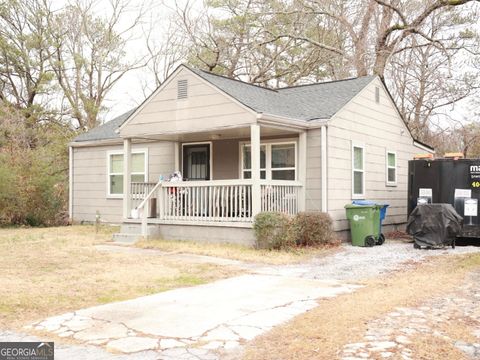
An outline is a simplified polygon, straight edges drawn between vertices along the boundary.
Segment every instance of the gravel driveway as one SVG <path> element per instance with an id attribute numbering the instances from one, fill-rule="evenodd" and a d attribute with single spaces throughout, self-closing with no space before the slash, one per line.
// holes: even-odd
<path id="1" fill-rule="evenodd" d="M 330 256 L 316 259 L 304 264 L 280 266 L 261 267 L 254 272 L 265 274 L 285 276 L 292 276 L 323 280 L 331 280 L 352 281 L 370 278 L 407 266 L 413 262 L 419 262 L 429 256 L 448 255 L 455 255 L 465 253 L 469 253 L 480 252 L 480 247 L 468 246 L 452 248 L 448 248 L 440 250 L 420 250 L 414 249 L 412 244 L 399 241 L 390 241 L 381 246 L 376 246 L 371 248 L 361 247 L 356 247 L 346 244 L 342 246 L 342 251 Z"/>

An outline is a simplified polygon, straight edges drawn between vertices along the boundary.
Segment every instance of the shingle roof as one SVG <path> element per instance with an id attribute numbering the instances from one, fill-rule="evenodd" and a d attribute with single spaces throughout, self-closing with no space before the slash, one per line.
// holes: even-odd
<path id="1" fill-rule="evenodd" d="M 137 108 L 134 108 L 123 114 L 99 126 L 77 136 L 73 141 L 75 142 L 92 141 L 101 140 L 114 139 L 119 138 L 119 135 L 115 132 Z"/>
<path id="2" fill-rule="evenodd" d="M 315 84 L 289 87 L 273 90 L 232 79 L 200 70 L 186 67 L 190 70 L 246 106 L 258 113 L 263 113 L 295 119 L 308 121 L 316 119 L 329 119 L 369 83 L 373 80 L 374 76 L 369 76 Z M 116 118 L 75 138 L 74 142 L 102 140 L 120 138 L 116 131 L 136 109 L 132 109 Z"/>
<path id="3" fill-rule="evenodd" d="M 284 88 L 273 90 L 265 88 L 195 69 L 190 69 L 205 80 L 211 83 L 256 112 L 286 117 L 300 120 L 329 119 L 369 83 L 373 80 L 374 76 L 369 76 L 336 81 Z"/>

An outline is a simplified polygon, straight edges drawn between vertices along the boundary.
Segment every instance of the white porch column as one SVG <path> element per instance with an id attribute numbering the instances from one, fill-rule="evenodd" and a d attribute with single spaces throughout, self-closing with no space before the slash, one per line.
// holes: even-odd
<path id="1" fill-rule="evenodd" d="M 252 189 L 252 216 L 254 216 L 261 212 L 261 197 L 260 174 L 260 126 L 257 124 L 252 124 L 250 129 L 251 145 L 251 167 Z"/>
<path id="2" fill-rule="evenodd" d="M 306 211 L 306 184 L 307 150 L 307 133 L 308 132 L 304 131 L 299 134 L 298 153 L 298 180 L 302 185 L 302 186 L 299 192 L 298 207 L 298 211 Z"/>
<path id="3" fill-rule="evenodd" d="M 123 217 L 126 218 L 130 217 L 131 211 L 131 156 L 132 158 L 131 149 L 131 138 L 125 138 L 124 141 L 123 154 L 124 152 L 123 163 Z"/>

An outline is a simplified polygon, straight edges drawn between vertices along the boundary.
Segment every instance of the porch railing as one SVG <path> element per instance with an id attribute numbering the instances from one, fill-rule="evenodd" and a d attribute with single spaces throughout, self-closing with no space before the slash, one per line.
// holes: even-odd
<path id="1" fill-rule="evenodd" d="M 134 209 L 136 214 L 142 218 L 142 234 L 146 236 L 146 229 L 149 217 L 168 222 L 196 221 L 213 223 L 228 222 L 248 223 L 253 221 L 252 206 L 252 180 L 234 180 L 208 181 L 162 182 L 153 186 L 148 185 L 142 190 L 150 189 L 147 194 Z M 261 211 L 282 212 L 293 216 L 300 210 L 299 205 L 301 184 L 293 181 L 262 181 L 260 188 L 261 204 Z"/>
<path id="2" fill-rule="evenodd" d="M 299 184 L 293 183 L 289 181 L 278 183 L 261 184 L 261 212 L 281 212 L 290 215 L 296 215 L 299 211 L 299 199 L 301 187 Z"/>
<path id="3" fill-rule="evenodd" d="M 131 184 L 131 190 L 130 195 L 131 201 L 131 205 L 133 209 L 136 209 L 144 199 L 146 199 L 151 190 L 158 184 L 154 183 L 134 182 L 133 182 Z"/>
<path id="4" fill-rule="evenodd" d="M 230 221 L 234 222 L 251 221 L 252 213 L 252 189 L 251 182 L 240 180 L 228 180 L 224 181 L 215 181 L 177 182 L 163 183 L 160 189 L 160 193 L 158 197 L 159 205 L 159 218 L 166 220 L 201 220 L 217 222 L 220 221 Z"/>

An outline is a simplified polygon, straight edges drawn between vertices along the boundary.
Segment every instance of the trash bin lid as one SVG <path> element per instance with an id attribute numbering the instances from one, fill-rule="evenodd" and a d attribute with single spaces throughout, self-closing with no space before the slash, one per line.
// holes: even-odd
<path id="1" fill-rule="evenodd" d="M 376 203 L 375 201 L 367 200 L 354 200 L 353 199 L 352 204 L 357 205 L 376 205 Z"/>
<path id="2" fill-rule="evenodd" d="M 378 206 L 374 204 L 363 205 L 351 204 L 347 204 L 343 207 L 346 209 L 352 209 L 369 208 L 375 208 Z"/>
<path id="3" fill-rule="evenodd" d="M 363 205 L 361 206 L 368 205 L 374 205 L 379 206 L 383 208 L 386 208 L 390 205 L 388 204 L 382 203 L 370 200 L 354 200 L 353 199 L 352 204 L 357 205 Z"/>

